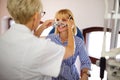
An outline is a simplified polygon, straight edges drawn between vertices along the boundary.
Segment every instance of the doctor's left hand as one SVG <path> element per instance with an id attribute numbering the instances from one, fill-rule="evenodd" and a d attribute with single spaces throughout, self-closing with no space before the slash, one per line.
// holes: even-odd
<path id="1" fill-rule="evenodd" d="M 55 20 L 50 19 L 52 20 L 46 20 L 45 23 L 44 21 L 40 27 L 43 27 L 45 29 L 53 25 L 54 21 Z"/>
<path id="2" fill-rule="evenodd" d="M 38 37 L 39 37 L 44 30 L 49 27 L 53 25 L 54 21 L 55 20 L 50 19 L 52 20 L 47 20 L 44 22 L 42 22 L 38 29 L 34 31 L 34 35 Z"/>

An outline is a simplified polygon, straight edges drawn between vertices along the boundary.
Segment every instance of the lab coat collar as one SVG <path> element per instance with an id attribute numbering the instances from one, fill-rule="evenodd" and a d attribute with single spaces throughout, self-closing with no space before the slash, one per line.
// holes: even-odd
<path id="1" fill-rule="evenodd" d="M 18 30 L 24 32 L 32 33 L 32 31 L 26 26 L 22 24 L 15 23 L 13 24 L 12 25 L 10 29 L 13 29 Z"/>

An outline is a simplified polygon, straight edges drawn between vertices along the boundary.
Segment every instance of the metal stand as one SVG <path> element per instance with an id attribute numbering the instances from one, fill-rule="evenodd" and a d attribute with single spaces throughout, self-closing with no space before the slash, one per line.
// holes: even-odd
<path id="1" fill-rule="evenodd" d="M 105 17 L 104 30 L 104 39 L 103 43 L 102 56 L 100 60 L 100 76 L 101 80 L 104 78 L 104 71 L 106 68 L 107 74 L 107 79 L 110 80 L 120 80 L 120 71 L 118 70 L 120 67 L 120 63 L 116 61 L 115 56 L 116 58 L 117 53 L 120 53 L 120 48 L 117 48 L 118 35 L 120 27 L 120 0 L 113 0 L 113 4 L 112 8 L 113 7 L 110 13 L 111 17 L 108 17 L 109 11 L 108 12 L 108 7 L 111 7 L 111 5 L 108 6 L 108 2 L 112 0 L 105 0 L 106 2 L 105 1 L 106 5 Z M 105 42 L 106 36 L 106 29 L 108 26 L 108 24 L 111 30 L 111 34 L 110 47 L 110 52 L 105 52 L 105 46 L 106 42 L 105 44 L 106 40 Z M 107 60 L 105 58 L 106 53 L 108 55 L 109 55 L 110 58 Z M 115 55 L 110 57 L 111 54 Z M 108 22 L 108 21 L 110 21 L 109 25 Z M 113 67 L 114 65 L 114 69 L 112 69 Z M 114 51 L 111 50 L 114 49 Z"/>

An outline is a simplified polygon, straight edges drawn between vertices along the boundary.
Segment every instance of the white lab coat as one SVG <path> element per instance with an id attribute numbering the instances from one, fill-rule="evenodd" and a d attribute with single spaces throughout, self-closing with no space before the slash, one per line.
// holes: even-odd
<path id="1" fill-rule="evenodd" d="M 2 78 L 5 80 L 48 80 L 52 79 L 48 76 L 52 76 L 56 77 L 59 73 L 61 65 L 62 60 L 65 52 L 65 48 L 54 43 L 47 39 L 43 39 L 35 37 L 32 33 L 26 26 L 19 24 L 13 24 L 9 30 L 4 34 L 0 37 L 0 80 L 2 80 Z"/>

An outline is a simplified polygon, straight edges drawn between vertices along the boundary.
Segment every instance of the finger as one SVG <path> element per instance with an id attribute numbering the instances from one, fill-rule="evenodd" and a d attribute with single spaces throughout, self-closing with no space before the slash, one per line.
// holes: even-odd
<path id="1" fill-rule="evenodd" d="M 67 22 L 67 26 L 70 27 L 72 27 L 72 25 L 71 21 L 68 20 Z"/>
<path id="2" fill-rule="evenodd" d="M 55 21 L 53 20 L 47 20 L 45 25 L 47 26 L 45 27 L 49 27 L 52 26 L 53 22 Z"/>

